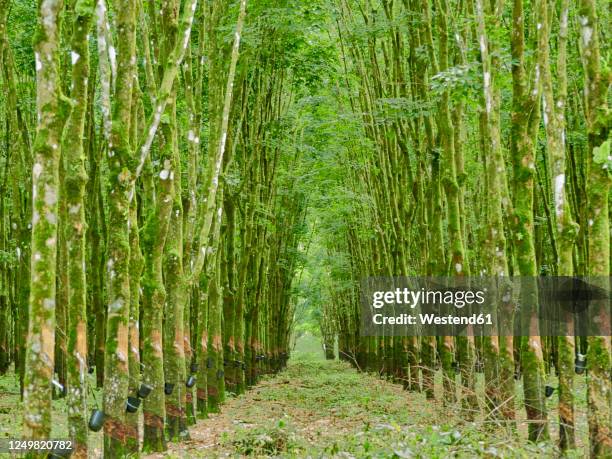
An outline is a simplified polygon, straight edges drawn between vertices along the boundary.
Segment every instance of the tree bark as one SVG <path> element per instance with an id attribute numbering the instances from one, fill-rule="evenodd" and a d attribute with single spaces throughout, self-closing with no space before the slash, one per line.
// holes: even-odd
<path id="1" fill-rule="evenodd" d="M 61 114 L 62 109 L 58 62 L 59 54 L 59 17 L 63 4 L 61 0 L 42 0 L 38 8 L 38 25 L 34 43 L 36 67 L 38 125 L 33 149 L 34 161 L 32 172 L 32 189 L 33 212 L 32 216 L 31 269 L 28 336 L 25 360 L 24 396 L 24 419 L 23 434 L 25 438 L 36 440 L 49 439 L 51 432 L 51 381 L 53 374 L 55 335 L 55 284 L 57 244 L 59 181 L 58 171 L 63 120 Z"/>

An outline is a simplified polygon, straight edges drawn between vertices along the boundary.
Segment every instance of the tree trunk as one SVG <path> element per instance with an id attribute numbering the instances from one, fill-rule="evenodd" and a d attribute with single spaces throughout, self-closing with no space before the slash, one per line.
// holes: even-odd
<path id="1" fill-rule="evenodd" d="M 85 1 L 81 0 L 75 6 L 76 17 L 74 21 L 71 44 L 72 77 L 71 96 L 74 105 L 66 124 L 62 144 L 68 173 L 64 178 L 64 197 L 66 201 L 66 235 L 68 276 L 68 331 L 68 386 L 69 436 L 75 443 L 74 457 L 87 458 L 88 444 L 88 415 L 87 398 L 88 394 L 87 373 L 88 369 L 87 334 L 87 284 L 85 271 L 86 261 L 86 243 L 85 190 L 87 179 L 83 141 L 89 94 L 88 95 L 89 61 L 88 36 L 93 14 L 93 7 Z"/>
<path id="2" fill-rule="evenodd" d="M 55 335 L 55 301 L 59 182 L 58 173 L 62 127 L 58 61 L 59 55 L 59 16 L 63 4 L 61 0 L 44 0 L 39 4 L 37 33 L 34 45 L 36 65 L 38 125 L 33 151 L 34 163 L 32 171 L 33 203 L 31 253 L 31 274 L 29 307 L 28 344 L 25 357 L 25 371 L 23 401 L 24 418 L 23 437 L 34 440 L 43 440 L 51 437 L 51 381 L 53 374 Z"/>
<path id="3" fill-rule="evenodd" d="M 126 403 L 128 394 L 129 378 L 128 358 L 129 353 L 130 271 L 130 250 L 129 217 L 132 187 L 129 169 L 133 156 L 129 140 L 135 65 L 135 18 L 136 4 L 135 0 L 117 0 L 115 7 L 117 12 L 115 19 L 118 31 L 117 44 L 117 66 L 112 111 L 112 123 L 108 148 L 108 159 L 109 173 L 107 193 L 108 217 L 107 274 L 106 278 L 108 295 L 107 306 L 104 382 L 104 411 L 105 415 L 104 438 L 104 456 L 110 458 L 122 457 L 127 453 L 126 444 L 128 429 L 126 422 Z M 128 416 L 136 416 L 132 412 Z"/>
<path id="4" fill-rule="evenodd" d="M 609 208 L 608 204 L 610 184 L 610 127 L 608 109 L 609 69 L 600 69 L 599 26 L 594 0 L 580 0 L 578 14 L 581 27 L 581 37 L 580 41 L 585 79 L 585 101 L 588 141 L 587 165 L 588 169 L 587 200 L 588 232 L 588 271 L 590 282 L 608 291 L 610 287 L 610 239 Z M 600 319 L 602 336 L 589 336 L 587 358 L 587 394 L 591 457 L 612 457 L 611 404 L 611 379 L 610 302 L 606 299 L 591 302 L 592 316 Z"/>

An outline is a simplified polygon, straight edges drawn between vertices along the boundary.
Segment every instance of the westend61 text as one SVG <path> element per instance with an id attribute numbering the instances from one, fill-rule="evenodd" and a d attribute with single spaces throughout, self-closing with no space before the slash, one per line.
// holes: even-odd
<path id="1" fill-rule="evenodd" d="M 492 325 L 492 318 L 491 314 L 484 314 L 474 314 L 467 316 L 460 316 L 446 315 L 440 316 L 433 314 L 420 314 L 416 315 L 406 314 L 402 314 L 395 316 L 385 316 L 382 314 L 374 314 L 372 317 L 373 324 L 378 325 Z"/>

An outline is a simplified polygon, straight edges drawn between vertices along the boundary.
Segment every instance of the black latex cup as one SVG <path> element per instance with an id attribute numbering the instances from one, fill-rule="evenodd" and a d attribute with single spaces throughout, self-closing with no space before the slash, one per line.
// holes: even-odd
<path id="1" fill-rule="evenodd" d="M 168 395 L 172 394 L 174 387 L 174 383 L 165 383 L 164 388 L 164 392 L 167 396 Z"/>
<path id="2" fill-rule="evenodd" d="M 139 398 L 145 398 L 152 392 L 153 388 L 153 387 L 147 384 L 143 383 L 141 383 L 138 390 L 137 394 Z"/>
<path id="3" fill-rule="evenodd" d="M 580 355 L 580 356 L 576 357 L 575 362 L 575 372 L 580 375 L 583 374 L 586 368 L 586 359 L 585 357 Z"/>
<path id="4" fill-rule="evenodd" d="M 186 387 L 191 388 L 195 385 L 196 381 L 196 377 L 194 375 L 190 375 L 186 382 Z"/>
<path id="5" fill-rule="evenodd" d="M 129 396 L 126 403 L 126 411 L 129 413 L 135 413 L 138 409 L 140 405 L 141 401 L 138 397 L 135 397 Z"/>
<path id="6" fill-rule="evenodd" d="M 199 368 L 199 364 L 197 363 L 192 363 L 190 367 L 190 369 L 192 373 L 196 373 L 197 372 Z"/>
<path id="7" fill-rule="evenodd" d="M 546 397 L 549 397 L 553 395 L 555 389 L 551 386 L 550 385 L 546 385 L 545 388 L 545 393 Z"/>
<path id="8" fill-rule="evenodd" d="M 105 416 L 102 410 L 97 409 L 93 409 L 89 421 L 88 426 L 91 431 L 96 432 L 100 431 L 104 423 L 104 418 Z"/>

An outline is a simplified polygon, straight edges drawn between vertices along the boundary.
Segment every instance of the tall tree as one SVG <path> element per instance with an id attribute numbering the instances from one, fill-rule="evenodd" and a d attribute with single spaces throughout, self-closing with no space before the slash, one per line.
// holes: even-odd
<path id="1" fill-rule="evenodd" d="M 66 240 L 68 259 L 68 396 L 70 436 L 75 442 L 75 457 L 87 457 L 87 421 L 88 417 L 87 402 L 88 389 L 87 382 L 87 317 L 86 298 L 87 288 L 85 272 L 86 260 L 86 244 L 85 191 L 87 176 L 85 165 L 84 135 L 89 93 L 89 45 L 88 38 L 94 10 L 93 0 L 79 0 L 75 5 L 75 14 L 71 42 L 71 55 L 72 73 L 71 90 L 72 108 L 64 129 L 62 144 L 67 170 L 64 182 L 66 205 Z"/>
<path id="2" fill-rule="evenodd" d="M 565 142 L 565 106 L 567 98 L 567 51 L 569 4 L 567 0 L 562 0 L 559 5 L 560 9 L 556 73 L 557 81 L 555 98 L 549 46 L 541 50 L 542 88 L 542 107 L 548 154 L 550 159 L 552 171 L 552 184 L 556 225 L 555 230 L 557 253 L 557 274 L 561 276 L 570 276 L 574 274 L 573 263 L 573 250 L 578 228 L 572 217 L 569 201 L 571 190 L 566 179 Z M 563 318 L 566 335 L 558 338 L 559 407 L 559 441 L 561 449 L 571 449 L 575 447 L 574 419 L 574 392 L 573 381 L 575 348 L 573 315 L 568 312 Z M 544 4 L 543 9 L 545 14 L 541 21 L 543 33 L 548 36 L 552 22 L 548 5 Z"/>
<path id="3" fill-rule="evenodd" d="M 538 297 L 535 281 L 538 274 L 533 233 L 534 182 L 535 162 L 535 148 L 540 118 L 541 70 L 539 61 L 532 58 L 530 67 L 526 61 L 525 24 L 525 14 L 523 0 L 514 0 L 512 15 L 512 78 L 513 84 L 512 137 L 511 142 L 514 171 L 514 189 L 513 242 L 516 249 L 516 259 L 519 273 L 523 277 L 521 281 L 522 298 L 529 307 L 524 313 L 525 329 L 529 330 L 529 335 L 522 338 L 521 349 L 521 365 L 523 376 L 525 403 L 529 423 L 529 440 L 536 441 L 546 439 L 548 435 L 547 414 L 544 392 L 544 370 L 542 342 L 540 336 L 538 317 Z M 546 0 L 539 0 L 534 3 L 535 16 L 538 22 L 542 20 L 541 10 Z M 548 45 L 540 28 L 537 33 L 537 49 Z"/>
<path id="4" fill-rule="evenodd" d="M 38 6 L 38 24 L 34 42 L 37 90 L 36 99 L 38 121 L 35 141 L 33 146 L 34 162 L 32 170 L 32 197 L 33 203 L 31 253 L 31 270 L 28 333 L 25 362 L 24 394 L 24 437 L 41 440 L 51 438 L 51 382 L 54 370 L 55 322 L 55 285 L 57 244 L 60 148 L 63 124 L 59 64 L 60 15 L 63 4 L 62 0 L 42 0 Z"/>
<path id="5" fill-rule="evenodd" d="M 115 4 L 117 34 L 117 51 L 110 45 L 111 67 L 117 55 L 111 113 L 112 122 L 107 148 L 107 157 L 109 172 L 106 200 L 109 206 L 108 217 L 109 222 L 107 254 L 107 314 L 104 381 L 104 410 L 106 417 L 104 432 L 104 453 L 107 458 L 123 457 L 126 450 L 126 412 L 125 405 L 127 400 L 129 371 L 128 366 L 128 343 L 130 296 L 130 275 L 129 264 L 130 256 L 129 223 L 130 195 L 132 191 L 130 166 L 134 159 L 129 140 L 136 55 L 135 17 L 136 7 L 136 0 L 117 0 Z"/>
<path id="6" fill-rule="evenodd" d="M 580 24 L 581 36 L 580 41 L 585 78 L 584 91 L 588 145 L 587 165 L 588 169 L 587 204 L 589 242 L 588 247 L 588 275 L 592 277 L 590 282 L 609 290 L 610 258 L 609 204 L 610 174 L 610 116 L 608 108 L 608 90 L 610 83 L 610 70 L 601 66 L 599 23 L 595 1 L 590 0 L 580 0 L 578 16 Z M 611 377 L 610 308 L 608 300 L 595 301 L 594 317 L 598 317 L 601 325 L 601 336 L 589 336 L 587 359 L 588 368 L 587 393 L 589 414 L 590 450 L 592 457 L 604 457 L 612 455 L 611 408 Z"/>
<path id="7" fill-rule="evenodd" d="M 492 335 L 483 338 L 484 356 L 486 360 L 485 367 L 486 387 L 485 391 L 490 413 L 496 417 L 502 416 L 507 419 L 514 417 L 513 340 L 510 334 L 512 321 L 511 316 L 511 307 L 503 298 L 508 297 L 507 292 L 511 287 L 503 281 L 509 274 L 506 250 L 506 240 L 503 219 L 503 203 L 504 189 L 506 181 L 504 155 L 501 134 L 501 97 L 498 71 L 499 61 L 499 46 L 490 37 L 487 26 L 494 32 L 499 29 L 499 20 L 503 11 L 503 1 L 496 1 L 491 4 L 476 0 L 476 11 L 478 22 L 478 38 L 483 70 L 484 120 L 482 127 L 487 159 L 485 172 L 489 191 L 487 206 L 488 225 L 485 239 L 484 256 L 488 262 L 486 271 L 488 275 L 501 278 L 499 300 L 501 305 L 495 326 L 502 329 L 501 336 Z"/>

